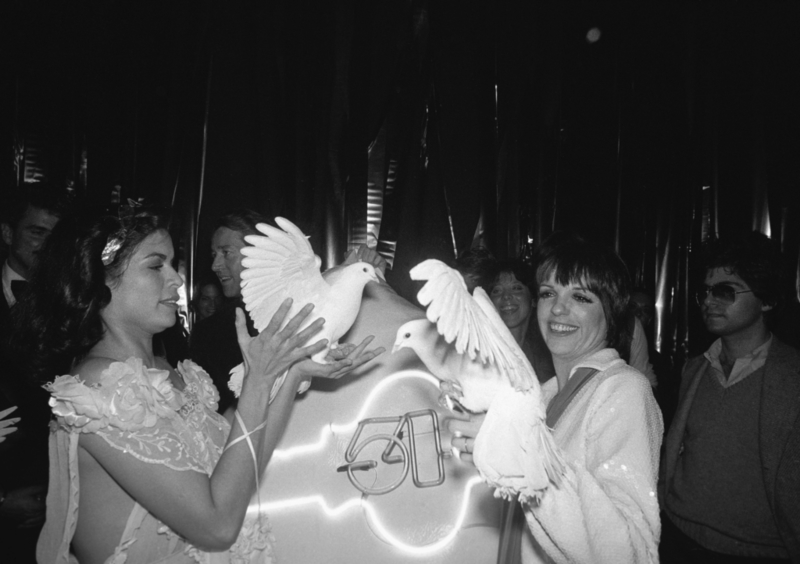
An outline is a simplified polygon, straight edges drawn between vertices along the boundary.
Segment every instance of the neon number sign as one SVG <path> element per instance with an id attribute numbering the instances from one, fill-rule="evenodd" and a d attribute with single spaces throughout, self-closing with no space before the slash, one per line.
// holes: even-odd
<path id="1" fill-rule="evenodd" d="M 353 419 L 343 423 L 326 423 L 319 428 L 317 440 L 274 451 L 270 467 L 299 462 L 304 457 L 311 457 L 338 447 L 336 442 L 343 437 L 349 438 L 342 460 L 341 443 L 337 450 L 340 464 L 334 469 L 346 474 L 353 487 L 353 495 L 338 503 L 332 503 L 323 490 L 308 495 L 261 502 L 260 509 L 277 518 L 282 511 L 319 511 L 332 520 L 340 520 L 352 512 L 362 512 L 370 528 L 379 538 L 409 556 L 431 555 L 447 547 L 456 537 L 463 526 L 469 512 L 474 487 L 483 481 L 475 474 L 461 472 L 460 481 L 453 484 L 457 489 L 457 501 L 451 497 L 456 508 L 453 519 L 437 538 L 423 544 L 409 542 L 400 531 L 387 524 L 385 510 L 369 498 L 394 492 L 407 478 L 410 472 L 415 488 L 434 488 L 443 484 L 446 478 L 445 459 L 450 458 L 450 452 L 443 449 L 437 412 L 432 409 L 413 410 L 400 415 L 369 417 L 381 395 L 387 393 L 392 386 L 406 386 L 414 381 L 432 385 L 438 390 L 439 381 L 429 373 L 419 370 L 402 370 L 382 379 L 375 385 L 364 400 Z M 394 478 L 387 483 L 376 484 L 362 479 L 362 473 L 373 469 L 380 464 L 395 468 Z M 424 478 L 420 475 L 419 448 L 425 451 L 425 460 L 435 459 L 436 472 L 431 478 Z M 420 428 L 432 430 L 428 440 L 420 444 L 416 439 Z M 392 426 L 392 432 L 370 434 L 371 429 L 381 426 Z M 364 455 L 369 448 L 374 452 L 379 445 L 383 447 L 379 456 Z M 248 509 L 251 514 L 259 511 L 259 504 L 255 503 Z M 404 495 L 398 491 L 393 495 Z"/>

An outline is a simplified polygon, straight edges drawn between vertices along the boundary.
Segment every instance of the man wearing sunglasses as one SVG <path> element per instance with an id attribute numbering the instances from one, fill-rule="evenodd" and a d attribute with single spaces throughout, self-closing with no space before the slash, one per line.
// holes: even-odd
<path id="1" fill-rule="evenodd" d="M 678 408 L 666 439 L 662 467 L 661 501 L 662 509 L 661 562 L 744 563 L 800 562 L 800 352 L 776 339 L 767 326 L 768 317 L 778 304 L 782 282 L 780 253 L 766 236 L 754 232 L 742 240 L 720 240 L 707 256 L 704 282 L 696 298 L 707 330 L 718 338 L 704 354 L 688 361 L 683 371 Z"/>

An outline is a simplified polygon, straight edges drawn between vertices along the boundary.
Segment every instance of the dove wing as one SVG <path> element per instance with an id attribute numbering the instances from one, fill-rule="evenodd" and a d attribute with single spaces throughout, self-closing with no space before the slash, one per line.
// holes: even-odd
<path id="1" fill-rule="evenodd" d="M 306 304 L 324 302 L 330 289 L 320 273 L 320 259 L 314 255 L 311 245 L 300 229 L 288 220 L 278 217 L 275 221 L 281 229 L 265 224 L 257 224 L 257 228 L 263 235 L 249 235 L 244 238 L 251 245 L 243 248 L 242 297 L 256 329 L 260 332 L 267 326 L 278 307 L 287 298 L 293 298 L 293 305 L 287 320 Z"/>
<path id="2" fill-rule="evenodd" d="M 534 371 L 523 352 L 502 320 L 485 292 L 480 288 L 475 289 L 474 294 L 470 295 L 460 274 L 440 261 L 429 259 L 415 266 L 410 272 L 411 279 L 427 281 L 418 294 L 418 299 L 423 306 L 427 306 L 427 319 L 436 324 L 439 332 L 449 344 L 455 342 L 456 352 L 468 354 L 471 359 L 479 357 L 482 362 L 495 364 L 502 373 L 506 375 L 515 389 L 527 390 L 537 382 Z"/>

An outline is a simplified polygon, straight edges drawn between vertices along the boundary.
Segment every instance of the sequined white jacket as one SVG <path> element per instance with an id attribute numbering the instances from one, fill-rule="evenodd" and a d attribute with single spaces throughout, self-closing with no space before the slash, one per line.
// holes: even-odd
<path id="1" fill-rule="evenodd" d="M 663 420 L 648 381 L 642 374 L 625 364 L 613 349 L 603 349 L 578 365 L 600 370 L 574 398 L 555 426 L 554 435 L 568 466 L 566 477 L 559 489 L 550 487 L 537 507 L 523 506 L 531 535 L 526 535 L 522 544 L 522 556 L 525 563 L 549 562 L 586 564 L 657 563 L 660 532 L 659 510 L 656 490 L 660 447 L 663 435 Z M 543 384 L 543 400 L 548 403 L 557 391 L 556 377 Z"/>

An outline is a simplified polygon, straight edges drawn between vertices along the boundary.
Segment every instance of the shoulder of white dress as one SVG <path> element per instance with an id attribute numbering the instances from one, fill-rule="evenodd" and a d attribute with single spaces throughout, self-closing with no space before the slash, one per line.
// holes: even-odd
<path id="1" fill-rule="evenodd" d="M 213 411 L 216 411 L 219 400 L 219 393 L 210 376 L 205 370 L 196 363 L 189 359 L 178 363 L 177 370 L 187 385 L 193 389 L 203 403 Z"/>

